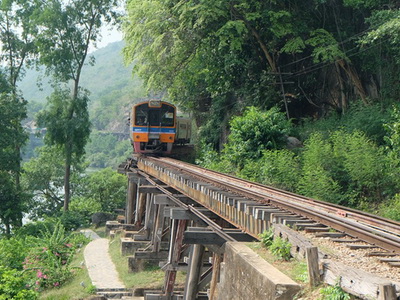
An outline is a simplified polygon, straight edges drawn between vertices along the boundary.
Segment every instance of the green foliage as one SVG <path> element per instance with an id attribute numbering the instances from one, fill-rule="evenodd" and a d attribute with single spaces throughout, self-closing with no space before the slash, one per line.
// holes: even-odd
<path id="1" fill-rule="evenodd" d="M 236 174 L 243 178 L 290 191 L 295 191 L 297 187 L 299 178 L 301 174 L 300 162 L 298 157 L 294 152 L 284 149 L 280 150 L 265 150 L 261 159 L 255 160 L 247 161 L 243 168 Z"/>
<path id="2" fill-rule="evenodd" d="M 254 107 L 249 107 L 246 111 L 243 116 L 234 117 L 230 122 L 231 132 L 228 138 L 228 143 L 225 148 L 224 152 L 227 158 L 235 164 L 239 166 L 243 166 L 246 159 L 256 159 L 261 157 L 264 150 L 269 149 L 278 149 L 283 147 L 286 143 L 286 137 L 289 133 L 291 129 L 291 124 L 286 118 L 284 114 L 280 112 L 276 107 L 264 112 Z"/>
<path id="3" fill-rule="evenodd" d="M 305 43 L 314 47 L 313 53 L 314 61 L 315 63 L 322 62 L 333 62 L 338 59 L 345 59 L 345 54 L 341 50 L 337 41 L 332 34 L 324 29 L 317 29 L 310 33 L 310 38 Z"/>
<path id="4" fill-rule="evenodd" d="M 26 276 L 24 272 L 15 270 L 10 268 L 4 267 L 0 265 L 0 300 L 35 300 L 38 298 L 38 294 L 36 291 L 28 289 L 26 286 Z"/>
<path id="5" fill-rule="evenodd" d="M 31 241 L 29 237 L 12 237 L 8 239 L 0 239 L 0 265 L 8 268 L 18 270 L 22 270 L 22 263 L 29 250 L 30 245 Z"/>
<path id="6" fill-rule="evenodd" d="M 392 194 L 394 181 L 387 167 L 388 162 L 382 148 L 379 147 L 362 133 L 358 131 L 351 133 L 347 133 L 343 131 L 335 131 L 325 138 L 321 134 L 317 133 L 313 134 L 305 143 L 305 147 L 302 155 L 303 163 L 303 172 L 299 183 L 298 192 L 314 198 L 336 203 L 340 203 L 355 206 L 363 199 L 370 199 L 381 200 L 388 195 Z"/>
<path id="7" fill-rule="evenodd" d="M 52 216 L 59 214 L 64 199 L 60 191 L 62 190 L 64 183 L 64 165 L 63 156 L 60 150 L 55 146 L 46 146 L 36 149 L 38 156 L 25 163 L 23 166 L 24 170 L 22 181 L 24 188 L 31 193 L 29 216 L 33 220 L 51 215 Z M 83 171 L 84 166 L 78 162 L 74 160 L 73 165 L 74 174 L 71 180 L 74 188 L 77 184 L 78 179 Z"/>
<path id="8" fill-rule="evenodd" d="M 384 217 L 392 220 L 399 221 L 400 221 L 400 194 L 396 194 L 394 198 L 387 201 L 382 202 L 380 206 L 379 207 L 379 214 Z"/>
<path id="9" fill-rule="evenodd" d="M 78 202 L 75 207 L 78 212 L 80 207 L 83 213 L 87 215 L 94 209 L 88 210 L 87 206 L 78 203 L 84 201 L 83 198 L 88 199 L 89 203 L 96 203 L 93 205 L 100 206 L 100 211 L 105 212 L 113 212 L 115 208 L 120 208 L 124 206 L 126 199 L 126 194 L 127 184 L 126 177 L 123 175 L 118 173 L 110 168 L 106 168 L 91 174 L 81 179 L 80 188 L 77 192 L 81 195 L 76 201 Z"/>
<path id="10" fill-rule="evenodd" d="M 344 114 L 333 113 L 326 117 L 315 121 L 305 120 L 300 130 L 302 140 L 306 140 L 314 132 L 319 132 L 327 137 L 330 132 L 337 130 L 342 130 L 348 133 L 351 133 L 356 130 L 363 132 L 368 138 L 380 145 L 384 144 L 384 138 L 386 134 L 384 124 L 387 123 L 390 118 L 390 110 L 384 107 L 387 105 L 377 104 L 373 104 L 366 106 L 359 102 L 351 104 Z"/>
<path id="11" fill-rule="evenodd" d="M 272 243 L 269 248 L 269 249 L 273 255 L 280 259 L 282 259 L 288 261 L 290 260 L 291 256 L 290 252 L 291 248 L 291 244 L 286 240 L 285 240 L 280 237 L 275 237 Z"/>
<path id="12" fill-rule="evenodd" d="M 87 94 L 83 93 L 75 99 L 71 97 L 69 90 L 56 90 L 48 100 L 48 106 L 46 110 L 39 113 L 37 117 L 39 126 L 44 127 L 47 129 L 45 137 L 46 144 L 50 145 L 54 145 L 62 149 L 64 155 L 69 155 L 74 156 L 78 160 L 84 153 L 84 149 L 90 133 L 90 126 L 89 117 L 87 109 L 87 105 L 88 99 Z"/>
<path id="13" fill-rule="evenodd" d="M 102 208 L 101 203 L 94 198 L 90 197 L 88 198 L 84 196 L 74 196 L 71 202 L 70 207 L 70 211 L 73 212 L 78 213 L 82 216 L 82 220 L 86 221 L 87 222 L 91 220 L 91 217 L 94 213 L 102 211 Z"/>
<path id="14" fill-rule="evenodd" d="M 120 141 L 118 136 L 112 133 L 108 133 L 92 132 L 90 136 L 90 140 L 87 145 L 85 149 L 86 153 L 86 159 L 90 164 L 91 167 L 105 168 L 106 167 L 114 167 L 131 155 L 132 151 L 132 146 L 130 140 L 124 140 Z"/>
<path id="15" fill-rule="evenodd" d="M 24 261 L 24 267 L 25 273 L 29 275 L 30 280 L 28 284 L 31 288 L 39 290 L 46 288 L 52 288 L 57 287 L 73 276 L 73 268 L 71 268 L 70 264 L 77 249 L 82 246 L 82 242 L 87 241 L 87 239 L 81 237 L 68 235 L 59 221 L 55 225 L 53 230 L 51 231 L 47 228 L 42 233 L 42 237 L 35 239 L 35 244 L 30 250 Z"/>
<path id="16" fill-rule="evenodd" d="M 74 231 L 82 227 L 87 226 L 90 224 L 88 222 L 80 212 L 72 211 L 73 210 L 69 211 L 64 211 L 59 218 L 61 224 L 62 224 L 66 231 Z"/>
<path id="17" fill-rule="evenodd" d="M 340 166 L 337 166 L 337 162 L 334 160 L 333 149 L 331 144 L 323 138 L 321 134 L 315 133 L 303 144 L 305 145 L 302 157 L 303 165 L 302 176 L 299 182 L 298 192 L 307 196 L 331 202 L 338 203 L 342 198 L 339 184 L 332 175 L 337 171 L 335 170 L 340 170 Z"/>
<path id="18" fill-rule="evenodd" d="M 270 229 L 264 231 L 263 233 L 259 234 L 260 240 L 263 246 L 267 248 L 268 248 L 272 245 L 274 238 L 274 232 L 272 227 L 268 228 Z"/>
<path id="19" fill-rule="evenodd" d="M 350 299 L 350 295 L 343 291 L 341 287 L 340 286 L 339 282 L 333 286 L 328 286 L 320 290 L 321 295 L 323 295 L 322 299 L 325 300 L 346 300 Z"/>
<path id="20" fill-rule="evenodd" d="M 53 231 L 55 226 L 54 219 L 50 218 L 45 218 L 47 219 L 37 221 L 29 222 L 25 224 L 20 228 L 16 231 L 16 236 L 20 238 L 24 238 L 26 236 L 40 237 L 41 236 L 43 231 L 48 230 Z"/>

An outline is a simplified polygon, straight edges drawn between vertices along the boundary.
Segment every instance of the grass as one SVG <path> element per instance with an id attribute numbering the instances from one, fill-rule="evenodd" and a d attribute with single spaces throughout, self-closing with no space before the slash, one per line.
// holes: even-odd
<path id="1" fill-rule="evenodd" d="M 110 243 L 110 247 L 109 249 L 111 257 L 114 263 L 122 281 L 123 281 L 127 288 L 131 288 L 136 289 L 136 288 L 151 289 L 162 289 L 164 283 L 165 273 L 160 268 L 156 267 L 147 267 L 144 271 L 136 273 L 128 273 L 128 258 L 121 255 L 120 248 L 121 250 L 121 244 L 120 237 L 118 234 Z M 178 272 L 176 280 L 177 287 L 182 286 L 185 280 L 185 276 L 182 272 Z"/>
<path id="2" fill-rule="evenodd" d="M 104 226 L 96 228 L 96 227 L 93 226 L 89 229 L 91 229 L 102 238 L 106 238 L 107 237 L 105 233 L 105 229 L 106 227 Z"/>
<path id="3" fill-rule="evenodd" d="M 81 266 L 84 260 L 83 253 L 83 249 L 81 249 L 75 256 L 71 265 L 73 267 L 77 267 L 75 274 L 73 277 L 59 288 L 55 288 L 48 290 L 43 291 L 40 295 L 39 299 L 46 300 L 65 300 L 82 299 L 87 297 L 91 295 L 90 291 L 93 290 L 91 282 L 86 268 Z"/>
<path id="4" fill-rule="evenodd" d="M 302 289 L 297 296 L 296 299 L 309 300 L 319 300 L 342 299 L 342 298 L 334 298 L 338 292 L 330 293 L 329 286 L 321 284 L 320 286 L 316 287 L 310 287 L 308 283 L 309 281 L 308 277 L 307 264 L 305 260 L 301 260 L 301 261 L 294 259 L 287 261 L 279 259 L 275 256 L 259 242 L 255 242 L 251 243 L 246 244 L 262 258 L 272 265 L 280 271 L 302 286 Z M 348 298 L 343 298 L 344 299 L 358 299 L 352 296 L 351 296 Z M 325 291 L 329 290 L 328 292 Z"/>

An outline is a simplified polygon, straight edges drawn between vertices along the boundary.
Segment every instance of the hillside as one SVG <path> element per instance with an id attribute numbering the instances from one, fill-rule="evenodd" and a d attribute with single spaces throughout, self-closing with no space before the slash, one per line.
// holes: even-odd
<path id="1" fill-rule="evenodd" d="M 91 92 L 91 100 L 95 102 L 106 93 L 108 93 L 112 90 L 120 90 L 132 83 L 132 77 L 131 73 L 132 67 L 125 67 L 123 63 L 122 53 L 121 52 L 124 45 L 123 41 L 110 44 L 103 48 L 96 50 L 91 55 L 95 58 L 95 63 L 93 66 L 86 64 L 82 72 L 81 85 Z M 22 91 L 24 96 L 28 101 L 45 102 L 47 96 L 51 93 L 52 89 L 48 77 L 44 76 L 44 69 L 41 68 L 37 70 L 33 69 L 27 70 L 26 74 L 19 86 Z"/>
<path id="2" fill-rule="evenodd" d="M 143 97 L 142 84 L 140 80 L 132 77 L 132 66 L 126 67 L 123 62 L 122 51 L 125 42 L 121 41 L 110 44 L 103 48 L 97 50 L 92 53 L 96 63 L 92 66 L 87 63 L 82 71 L 81 86 L 90 91 L 90 99 L 89 110 L 94 129 L 103 131 L 122 132 L 126 130 L 126 119 L 128 118 L 129 108 L 138 99 Z M 44 76 L 44 69 L 29 69 L 19 86 L 29 103 L 29 115 L 28 122 L 32 120 L 33 116 L 46 102 L 46 97 L 51 94 L 52 90 L 49 77 Z"/>

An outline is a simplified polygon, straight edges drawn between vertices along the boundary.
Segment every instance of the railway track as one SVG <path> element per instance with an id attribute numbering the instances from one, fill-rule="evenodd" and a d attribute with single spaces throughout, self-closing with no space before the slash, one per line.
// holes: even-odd
<path id="1" fill-rule="evenodd" d="M 281 209 L 288 212 L 314 221 L 380 248 L 393 253 L 400 254 L 400 223 L 359 211 L 341 206 L 320 201 L 291 193 L 267 186 L 244 180 L 231 176 L 217 172 L 212 171 L 190 164 L 175 160 L 170 158 L 144 157 L 138 157 L 138 166 L 140 170 L 148 171 L 150 165 L 167 170 L 175 170 L 182 174 L 196 178 L 200 181 L 208 183 L 221 189 L 252 200 L 258 203 Z M 256 237 L 258 236 L 246 228 L 241 228 Z"/>

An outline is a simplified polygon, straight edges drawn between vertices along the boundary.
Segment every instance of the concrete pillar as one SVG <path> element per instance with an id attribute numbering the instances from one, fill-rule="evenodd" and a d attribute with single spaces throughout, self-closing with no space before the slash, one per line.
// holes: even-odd
<path id="1" fill-rule="evenodd" d="M 184 300 L 188 300 L 195 299 L 198 292 L 198 284 L 200 280 L 201 272 L 203 264 L 203 254 L 205 249 L 204 245 L 196 244 L 191 245 L 191 250 L 189 258 L 188 274 L 187 274 L 184 293 Z"/>

